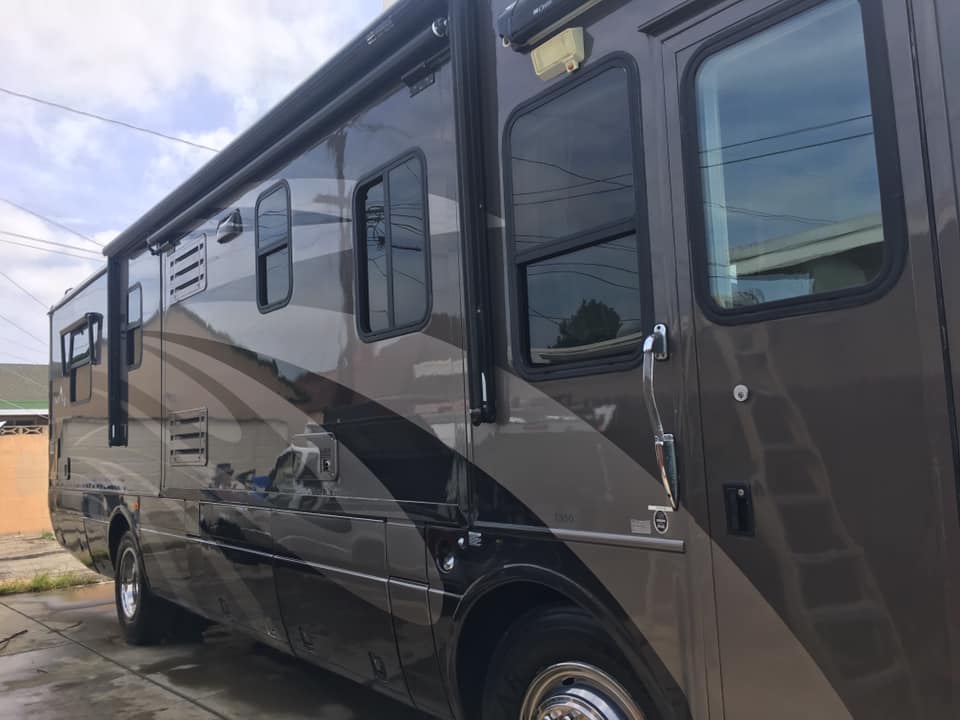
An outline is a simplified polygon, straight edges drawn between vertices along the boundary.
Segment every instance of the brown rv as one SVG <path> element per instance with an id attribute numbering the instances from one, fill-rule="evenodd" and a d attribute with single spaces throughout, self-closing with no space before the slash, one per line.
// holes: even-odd
<path id="1" fill-rule="evenodd" d="M 118 618 L 130 643 L 147 643 L 221 622 L 443 719 L 802 720 L 960 717 L 960 547 L 956 349 L 960 341 L 958 178 L 960 161 L 960 7 L 952 0 L 400 0 L 276 108 L 108 245 L 106 267 L 51 310 L 51 513 L 60 543 L 116 582 Z"/>

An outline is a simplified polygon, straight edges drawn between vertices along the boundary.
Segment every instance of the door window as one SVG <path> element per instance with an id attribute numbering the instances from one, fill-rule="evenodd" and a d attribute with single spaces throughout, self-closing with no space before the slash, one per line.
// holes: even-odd
<path id="1" fill-rule="evenodd" d="M 702 264 L 708 303 L 721 312 L 803 303 L 862 291 L 875 284 L 892 262 L 894 236 L 884 219 L 884 198 L 875 107 L 881 106 L 872 95 L 863 22 L 858 0 L 832 0 L 708 55 L 694 75 L 698 148 L 696 162 L 700 193 L 703 243 Z"/>

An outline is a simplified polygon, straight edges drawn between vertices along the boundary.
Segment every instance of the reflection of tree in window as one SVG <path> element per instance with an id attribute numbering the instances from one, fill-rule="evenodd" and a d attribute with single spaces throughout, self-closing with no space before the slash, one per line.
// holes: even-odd
<path id="1" fill-rule="evenodd" d="M 573 347 L 600 342 L 615 337 L 619 331 L 622 323 L 616 310 L 605 303 L 594 299 L 581 301 L 580 308 L 568 319 L 562 320 L 559 325 L 559 333 L 553 347 Z"/>
<path id="2" fill-rule="evenodd" d="M 635 237 L 631 235 L 587 246 L 555 256 L 529 262 L 524 265 L 531 361 L 540 364 L 567 362 L 632 351 L 642 336 L 640 281 L 638 251 Z"/>

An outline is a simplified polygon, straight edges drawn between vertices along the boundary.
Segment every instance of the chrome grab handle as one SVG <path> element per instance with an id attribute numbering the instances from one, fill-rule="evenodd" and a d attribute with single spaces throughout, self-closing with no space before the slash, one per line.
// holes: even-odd
<path id="1" fill-rule="evenodd" d="M 667 329 L 664 324 L 656 324 L 652 333 L 645 338 L 643 345 L 643 360 L 642 371 L 644 396 L 654 436 L 654 449 L 663 487 L 671 507 L 677 509 L 678 484 L 675 443 L 673 434 L 665 433 L 656 400 L 654 381 L 654 366 L 657 361 L 667 359 L 669 355 Z"/>

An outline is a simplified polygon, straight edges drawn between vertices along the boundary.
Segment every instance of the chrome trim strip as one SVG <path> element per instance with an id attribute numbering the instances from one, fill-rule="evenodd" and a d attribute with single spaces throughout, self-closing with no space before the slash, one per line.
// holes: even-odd
<path id="1" fill-rule="evenodd" d="M 630 547 L 636 547 L 664 552 L 685 553 L 685 540 L 678 539 L 628 535 L 558 528 L 542 528 L 491 522 L 477 522 L 474 528 L 515 535 L 543 537 L 550 536 L 562 541 Z"/>
<path id="2" fill-rule="evenodd" d="M 382 524 L 386 522 L 386 518 L 376 518 L 342 514 L 335 514 L 309 511 L 278 509 L 269 506 L 247 505 L 238 503 L 220 502 L 212 502 L 204 500 L 198 500 L 199 505 L 204 506 L 228 508 L 242 512 L 246 510 L 259 510 L 278 514 L 282 516 L 293 515 L 300 517 L 319 518 L 335 520 L 342 520 L 346 518 L 351 521 L 364 522 L 375 524 Z"/>
<path id="3" fill-rule="evenodd" d="M 320 570 L 386 584 L 387 578 L 368 574 L 357 571 L 344 569 L 298 559 L 287 556 L 279 555 L 272 556 L 276 561 L 287 562 Z"/>
<path id="4" fill-rule="evenodd" d="M 388 576 L 387 580 L 389 585 L 396 585 L 420 591 L 425 590 L 429 590 L 429 586 L 425 583 L 419 583 L 397 578 L 394 576 Z"/>

